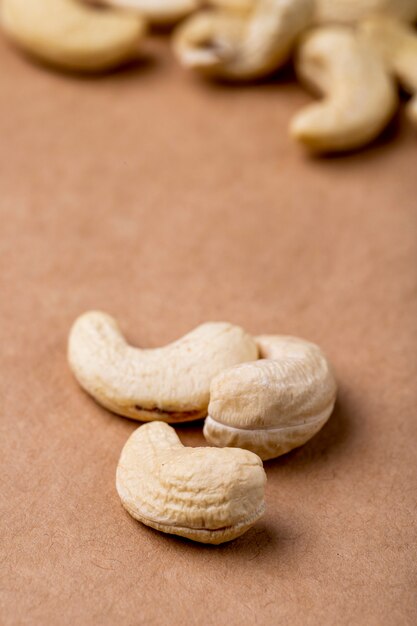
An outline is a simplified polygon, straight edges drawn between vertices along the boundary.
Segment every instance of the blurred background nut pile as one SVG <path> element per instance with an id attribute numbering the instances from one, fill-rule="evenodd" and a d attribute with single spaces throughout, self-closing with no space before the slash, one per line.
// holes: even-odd
<path id="1" fill-rule="evenodd" d="M 3 0 L 0 4 L 1 25 L 6 36 L 28 54 L 44 62 L 65 70 L 94 72 L 112 69 L 140 56 L 141 43 L 150 26 L 169 26 L 173 50 L 179 62 L 186 68 L 207 77 L 231 81 L 253 81 L 274 73 L 287 63 L 293 62 L 297 79 L 322 100 L 295 114 L 290 126 L 290 135 L 310 151 L 317 153 L 341 152 L 366 146 L 383 131 L 399 107 L 398 85 L 412 97 L 406 108 L 409 119 L 417 128 L 417 34 L 414 24 L 417 19 L 417 0 L 208 0 Z"/>

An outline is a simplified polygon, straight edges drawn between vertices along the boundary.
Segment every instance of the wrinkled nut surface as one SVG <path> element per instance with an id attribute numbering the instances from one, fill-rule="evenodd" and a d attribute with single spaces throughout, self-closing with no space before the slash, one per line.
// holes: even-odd
<path id="1" fill-rule="evenodd" d="M 398 98 L 395 84 L 379 57 L 368 44 L 347 27 L 335 26 L 316 29 L 307 34 L 300 46 L 296 67 L 299 78 L 315 91 L 323 94 L 323 100 L 308 106 L 297 114 L 291 122 L 290 133 L 295 139 L 312 151 L 325 153 L 343 151 L 361 147 L 369 143 L 379 135 L 389 122 L 398 105 Z"/>
<path id="2" fill-rule="evenodd" d="M 211 380 L 224 369 L 241 362 L 256 359 L 259 353 L 254 340 L 239 327 L 231 324 L 218 322 L 203 324 L 177 341 L 161 348 L 143 350 L 129 346 L 122 335 L 116 321 L 107 314 L 100 312 L 88 312 L 78 318 L 71 329 L 68 347 L 69 364 L 79 384 L 103 406 L 118 414 L 142 421 L 159 420 L 169 422 L 179 422 L 193 420 L 204 417 L 207 413 Z"/>
<path id="3" fill-rule="evenodd" d="M 159 531 L 179 535 L 202 543 L 219 544 L 237 538 L 250 528 L 265 512 L 264 493 L 266 478 L 260 458 L 250 452 L 236 449 L 190 448 L 183 446 L 173 428 L 161 422 L 154 422 L 139 427 L 131 436 L 123 448 L 117 469 L 116 487 L 124 507 L 134 518 Z"/>
<path id="4" fill-rule="evenodd" d="M 83 4 L 77 0 L 1 0 L 0 7 L 1 26 L 9 38 L 26 52 L 42 61 L 60 68 L 76 71 L 101 71 L 112 68 L 131 59 L 137 54 L 138 44 L 145 31 L 145 21 L 139 16 L 109 10 L 105 11 Z"/>
<path id="5" fill-rule="evenodd" d="M 199 6 L 201 0 L 103 0 L 105 5 L 123 8 L 135 11 L 142 15 L 148 21 L 153 24 L 160 25 L 166 25 L 174 23 L 188 15 Z"/>
<path id="6" fill-rule="evenodd" d="M 354 23 L 372 14 L 379 13 L 383 13 L 407 21 L 412 22 L 417 19 L 417 0 L 315 0 L 316 4 L 316 22 L 320 24 L 339 23 Z"/>
<path id="7" fill-rule="evenodd" d="M 262 336 L 257 339 L 260 350 L 260 360 L 235 366 L 221 373 L 211 382 L 209 413 L 204 426 L 204 437 L 212 445 L 240 447 L 254 452 L 265 460 L 276 457 L 304 444 L 321 429 L 333 411 L 336 397 L 336 384 L 330 365 L 319 347 L 304 340 L 286 336 Z"/>
<path id="8" fill-rule="evenodd" d="M 413 96 L 407 107 L 407 112 L 411 121 L 417 126 L 417 31 L 410 26 L 400 21 L 381 16 L 376 16 L 364 21 L 360 26 L 360 33 L 370 44 L 381 57 L 388 68 L 398 79 L 402 87 Z"/>
<path id="9" fill-rule="evenodd" d="M 192 16 L 179 27 L 174 35 L 174 50 L 182 65 L 205 74 L 232 80 L 249 80 L 266 75 L 277 69 L 287 61 L 299 35 L 311 22 L 313 14 L 313 0 L 256 0 L 251 10 L 237 10 L 232 6 L 221 6 L 211 11 L 203 11 Z"/>

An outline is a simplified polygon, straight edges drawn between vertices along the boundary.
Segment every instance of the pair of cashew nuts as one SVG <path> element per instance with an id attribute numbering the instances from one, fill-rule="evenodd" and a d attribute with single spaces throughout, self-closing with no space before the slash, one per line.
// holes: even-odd
<path id="1" fill-rule="evenodd" d="M 202 8 L 203 0 L 100 0 L 107 10 L 93 5 L 93 0 L 1 0 L 0 9 L 1 25 L 6 34 L 26 51 L 44 61 L 70 70 L 97 71 L 112 68 L 136 56 L 139 42 L 145 35 L 148 23 L 173 23 L 196 11 L 178 27 L 173 36 L 174 51 L 183 65 L 203 74 L 238 81 L 250 80 L 269 74 L 284 65 L 295 50 L 297 74 L 302 82 L 323 96 L 322 101 L 307 107 L 295 116 L 290 125 L 290 134 L 308 149 L 320 153 L 343 151 L 364 146 L 378 136 L 389 122 L 398 107 L 398 98 L 395 79 L 413 96 L 407 110 L 410 118 L 417 127 L 417 34 L 410 24 L 417 19 L 417 0 L 208 0 L 209 8 Z"/>
<path id="2" fill-rule="evenodd" d="M 330 365 L 319 347 L 304 340 L 286 336 L 261 336 L 254 339 L 241 328 L 228 323 L 205 323 L 177 341 L 162 348 L 143 350 L 128 345 L 113 318 L 101 312 L 88 312 L 77 319 L 70 332 L 68 348 L 69 364 L 79 384 L 103 406 L 121 415 L 148 422 L 133 433 L 123 449 L 118 466 L 116 484 L 122 503 L 133 517 L 154 528 L 202 542 L 216 544 L 236 538 L 246 531 L 265 512 L 264 491 L 266 478 L 261 459 L 271 459 L 302 445 L 321 429 L 333 411 L 336 395 L 336 384 Z M 206 416 L 203 433 L 207 441 L 217 447 L 185 448 L 168 422 L 175 423 L 198 419 Z"/>

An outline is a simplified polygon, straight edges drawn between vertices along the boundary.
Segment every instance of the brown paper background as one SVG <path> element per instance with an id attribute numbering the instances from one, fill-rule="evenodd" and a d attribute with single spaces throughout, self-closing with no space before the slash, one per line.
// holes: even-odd
<path id="1" fill-rule="evenodd" d="M 330 160 L 308 159 L 286 134 L 292 113 L 311 99 L 287 77 L 256 86 L 230 87 L 209 85 L 179 70 L 162 42 L 148 43 L 147 61 L 122 72 L 93 80 L 61 75 L 32 64 L 0 42 L 0 209 L 1 213 L 0 436 L 0 621 L 2 625 L 247 625 L 321 625 L 406 626 L 417 622 L 416 599 L 417 209 L 417 139 L 403 115 L 379 143 L 363 152 Z M 105 412 L 78 388 L 67 367 L 65 354 L 68 329 L 77 315 L 91 308 L 103 309 L 117 317 L 132 343 L 151 347 L 173 340 L 205 320 L 229 320 L 254 333 L 291 333 L 319 342 L 334 363 L 340 388 L 337 409 L 323 431 L 301 449 L 267 464 L 267 516 L 242 538 L 220 547 L 207 547 L 157 533 L 136 522 L 122 509 L 113 483 L 120 449 L 137 424 Z M 186 445 L 204 445 L 200 424 L 177 429 Z"/>

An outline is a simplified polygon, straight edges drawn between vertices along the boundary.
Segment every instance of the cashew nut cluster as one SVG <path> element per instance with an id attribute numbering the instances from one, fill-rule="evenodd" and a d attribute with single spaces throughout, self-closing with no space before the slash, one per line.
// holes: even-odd
<path id="1" fill-rule="evenodd" d="M 124 507 L 133 517 L 146 525 L 163 532 L 177 535 L 207 544 L 219 544 L 237 538 L 249 529 L 263 514 L 265 509 L 264 494 L 266 478 L 261 459 L 252 453 L 241 449 L 191 448 L 183 446 L 173 428 L 161 422 L 154 422 L 139 427 L 130 437 L 124 447 L 117 467 L 116 487 Z"/>
<path id="2" fill-rule="evenodd" d="M 271 459 L 304 444 L 320 430 L 332 413 L 336 397 L 336 384 L 331 367 L 319 347 L 302 339 L 286 336 L 261 336 L 254 339 L 239 327 L 226 323 L 205 323 L 175 342 L 161 348 L 142 350 L 128 345 L 114 319 L 105 313 L 93 311 L 80 316 L 71 328 L 68 345 L 69 364 L 80 385 L 102 405 L 119 414 L 149 422 L 136 430 L 124 446 L 117 469 L 116 486 L 123 505 L 134 518 L 155 529 L 205 543 L 219 544 L 243 535 L 263 514 L 265 509 L 264 496 L 266 478 L 261 459 Z M 184 447 L 173 429 L 166 423 L 193 420 L 206 416 L 203 433 L 207 441 L 217 447 L 192 448 Z"/>
<path id="3" fill-rule="evenodd" d="M 161 25 L 166 25 L 174 23 L 188 15 L 199 6 L 199 0 L 104 0 L 105 5 L 123 8 L 137 12 L 152 24 Z"/>
<path id="4" fill-rule="evenodd" d="M 220 322 L 203 324 L 177 341 L 161 348 L 143 350 L 128 346 L 115 320 L 107 314 L 100 312 L 88 312 L 78 318 L 71 329 L 68 346 L 68 357 L 71 368 L 80 385 L 103 406 L 118 414 L 142 421 L 159 420 L 169 422 L 180 422 L 193 420 L 206 416 L 209 399 L 210 383 L 215 376 L 225 369 L 241 362 L 257 359 L 258 349 L 254 340 L 238 326 Z"/>
<path id="5" fill-rule="evenodd" d="M 316 22 L 320 24 L 339 23 L 355 23 L 368 16 L 376 13 L 380 13 L 401 19 L 406 21 L 413 22 L 417 19 L 417 0 L 315 0 L 316 10 Z"/>
<path id="6" fill-rule="evenodd" d="M 404 89 L 413 96 L 407 106 L 407 112 L 410 119 L 417 127 L 417 33 L 414 28 L 400 21 L 384 16 L 376 16 L 364 21 L 360 27 L 360 32 L 381 57 L 388 68 L 396 77 Z"/>
<path id="7" fill-rule="evenodd" d="M 75 0 L 0 0 L 0 19 L 2 28 L 9 38 L 26 52 L 42 61 L 64 69 L 79 71 L 99 71 L 112 68 L 134 58 L 138 50 L 138 44 L 145 32 L 145 22 L 140 16 L 116 11 L 103 11 Z"/>
<path id="8" fill-rule="evenodd" d="M 317 152 L 328 152 L 345 151 L 363 146 L 375 139 L 384 129 L 392 117 L 398 105 L 398 99 L 395 85 L 381 60 L 370 45 L 346 26 L 330 26 L 315 29 L 306 35 L 299 48 L 296 69 L 300 80 L 325 97 L 319 102 L 308 106 L 293 118 L 290 129 L 291 136 L 311 150 Z"/>
<path id="9" fill-rule="evenodd" d="M 174 50 L 178 58 L 183 65 L 205 74 L 233 80 L 247 80 L 267 75 L 281 66 L 287 61 L 299 35 L 311 23 L 313 15 L 313 0 L 254 0 L 251 9 L 235 7 L 230 1 L 216 0 L 218 7 L 210 11 L 206 10 L 192 16 L 179 27 L 174 37 Z"/>
<path id="10" fill-rule="evenodd" d="M 204 424 L 204 436 L 209 443 L 218 446 L 231 446 L 243 448 L 256 453 L 264 460 L 274 458 L 302 445 L 317 433 L 327 421 L 333 410 L 336 397 L 336 385 L 332 370 L 325 356 L 318 346 L 298 338 L 283 336 L 262 336 L 257 338 L 261 360 L 242 364 L 225 370 L 212 380 L 210 392 L 209 414 Z"/>
<path id="11" fill-rule="evenodd" d="M 29 54 L 45 62 L 64 69 L 88 72 L 110 69 L 136 57 L 139 43 L 144 36 L 147 24 L 172 24 L 184 20 L 173 33 L 173 49 L 181 64 L 203 75 L 233 81 L 248 81 L 266 76 L 289 62 L 294 54 L 297 77 L 321 97 L 321 101 L 305 108 L 294 117 L 290 126 L 290 135 L 309 150 L 318 154 L 348 151 L 364 147 L 375 139 L 386 127 L 399 105 L 395 77 L 412 97 L 406 108 L 409 118 L 417 127 L 416 29 L 412 25 L 417 19 L 417 0 L 23 0 L 2 0 L 0 4 L 0 24 L 7 36 Z"/>

